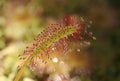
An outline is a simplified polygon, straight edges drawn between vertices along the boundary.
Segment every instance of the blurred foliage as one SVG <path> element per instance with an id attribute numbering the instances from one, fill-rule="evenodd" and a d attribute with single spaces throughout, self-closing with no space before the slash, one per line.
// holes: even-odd
<path id="1" fill-rule="evenodd" d="M 71 81 L 120 81 L 120 21 L 120 0 L 68 0 L 19 0 L 0 0 L 0 52 L 0 81 L 13 81 L 13 79 L 16 73 L 19 59 L 17 58 L 18 54 L 22 52 L 27 44 L 31 43 L 35 36 L 39 33 L 45 28 L 47 24 L 56 22 L 56 17 L 60 17 L 64 15 L 71 14 L 75 14 L 83 17 L 87 20 L 89 20 L 93 22 L 91 26 L 90 30 L 93 31 L 97 39 L 96 41 L 92 42 L 91 46 L 86 50 L 88 53 L 89 58 L 91 62 L 90 66 L 91 70 L 89 75 L 85 75 L 85 76 L 75 73 L 75 71 L 71 72 L 70 77 L 72 78 Z M 24 80 L 22 81 L 36 81 L 45 80 L 47 76 L 46 74 L 41 77 L 35 74 L 28 69 L 26 69 L 22 79 Z"/>

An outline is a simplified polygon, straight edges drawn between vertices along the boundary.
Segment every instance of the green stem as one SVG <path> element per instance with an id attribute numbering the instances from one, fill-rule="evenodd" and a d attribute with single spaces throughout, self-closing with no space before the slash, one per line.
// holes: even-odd
<path id="1" fill-rule="evenodd" d="M 27 67 L 27 64 L 31 61 L 34 56 L 34 54 L 32 55 L 28 58 L 20 69 L 17 73 L 15 77 L 14 81 L 19 81 L 20 78 L 25 68 L 26 65 Z"/>

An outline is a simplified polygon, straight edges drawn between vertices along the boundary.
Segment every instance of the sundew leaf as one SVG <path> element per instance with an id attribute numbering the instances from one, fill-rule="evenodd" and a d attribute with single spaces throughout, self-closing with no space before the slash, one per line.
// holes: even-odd
<path id="1" fill-rule="evenodd" d="M 30 67 L 35 68 L 36 64 L 35 60 L 38 59 L 44 60 L 42 62 L 46 63 L 45 59 L 50 59 L 50 55 L 49 51 L 54 47 L 58 47 L 59 50 L 59 45 L 61 45 L 63 49 L 62 49 L 63 51 L 67 49 L 67 45 L 70 40 L 74 40 L 75 41 L 79 39 L 83 42 L 85 43 L 86 41 L 82 36 L 81 32 L 86 34 L 92 38 L 95 39 L 95 37 L 93 37 L 91 33 L 87 32 L 86 27 L 85 28 L 86 24 L 85 23 L 76 17 L 72 16 L 70 16 L 65 18 L 65 24 L 64 22 L 59 24 L 55 24 L 51 25 L 48 27 L 40 34 L 36 37 L 32 45 L 28 47 L 26 47 L 26 49 L 22 55 L 19 55 L 20 59 L 24 61 L 23 62 L 20 66 L 20 68 L 17 73 L 15 78 L 14 81 L 19 81 L 20 78 L 26 66 L 30 64 Z"/>

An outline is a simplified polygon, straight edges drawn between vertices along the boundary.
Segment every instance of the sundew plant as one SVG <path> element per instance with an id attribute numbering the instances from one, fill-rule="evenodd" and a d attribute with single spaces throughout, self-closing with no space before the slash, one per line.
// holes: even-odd
<path id="1" fill-rule="evenodd" d="M 88 26 L 88 22 L 87 24 L 83 19 L 83 18 L 75 16 L 65 16 L 62 22 L 61 22 L 57 24 L 52 24 L 47 27 L 39 34 L 38 34 L 31 45 L 26 47 L 26 50 L 25 48 L 24 53 L 19 55 L 20 60 L 22 60 L 22 63 L 17 67 L 19 68 L 14 80 L 15 81 L 19 81 L 20 78 L 26 66 L 28 65 L 33 71 L 37 69 L 39 67 L 37 67 L 40 63 L 49 64 L 49 61 L 53 60 L 52 56 L 51 54 L 55 51 L 57 51 L 59 55 L 59 52 L 62 53 L 62 56 L 69 54 L 70 50 L 72 46 L 71 40 L 72 42 L 80 42 L 84 44 L 89 44 L 89 41 L 87 41 L 86 37 L 83 36 L 85 35 L 93 39 L 93 40 L 97 39 L 92 35 L 92 32 L 88 32 L 87 30 Z M 77 45 L 81 45 L 78 43 L 77 43 Z"/>

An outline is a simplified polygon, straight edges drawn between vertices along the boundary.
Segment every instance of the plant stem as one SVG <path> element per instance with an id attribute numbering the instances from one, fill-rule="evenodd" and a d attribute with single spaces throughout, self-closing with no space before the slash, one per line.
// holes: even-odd
<path id="1" fill-rule="evenodd" d="M 18 72 L 17 73 L 15 77 L 14 81 L 19 81 L 20 78 L 24 70 L 27 65 L 32 59 L 34 56 L 34 54 L 32 54 L 25 62 Z"/>

